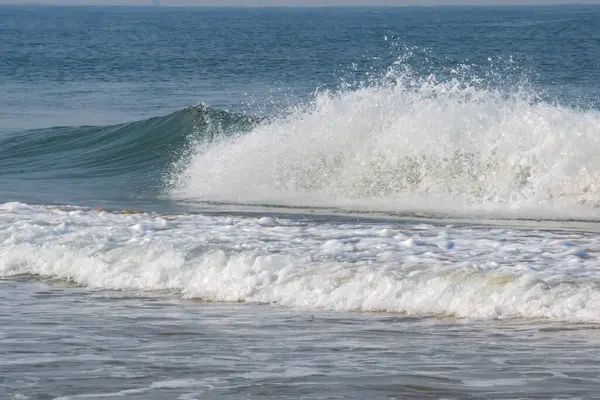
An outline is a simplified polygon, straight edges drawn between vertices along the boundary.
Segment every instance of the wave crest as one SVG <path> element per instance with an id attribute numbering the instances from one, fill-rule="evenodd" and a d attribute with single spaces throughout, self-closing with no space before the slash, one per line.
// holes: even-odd
<path id="1" fill-rule="evenodd" d="M 432 75 L 415 78 L 404 69 L 397 68 L 378 84 L 351 90 L 318 93 L 308 106 L 300 107 L 288 116 L 260 124 L 249 134 L 198 147 L 178 179 L 177 187 L 172 193 L 174 198 L 233 202 L 378 209 L 393 212 L 417 211 L 446 214 L 465 209 L 498 213 L 508 211 L 528 214 L 541 208 L 552 213 L 573 206 L 584 214 L 600 205 L 600 160 L 596 155 L 600 147 L 598 132 L 600 125 L 600 112 L 592 110 L 583 111 L 540 100 L 536 92 L 521 83 L 502 89 L 488 87 L 477 78 L 466 79 L 464 73 L 443 80 Z"/>

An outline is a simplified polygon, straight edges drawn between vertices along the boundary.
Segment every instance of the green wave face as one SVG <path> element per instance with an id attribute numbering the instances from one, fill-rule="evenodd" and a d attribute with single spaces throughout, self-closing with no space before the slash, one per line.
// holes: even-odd
<path id="1" fill-rule="evenodd" d="M 98 198 L 99 192 L 104 194 L 101 198 L 142 196 L 147 197 L 158 196 L 165 187 L 165 178 L 172 166 L 188 152 L 190 143 L 211 142 L 219 138 L 250 130 L 259 121 L 254 118 L 200 105 L 180 110 L 165 116 L 116 125 L 98 126 L 56 127 L 12 133 L 0 137 L 0 186 L 5 188 L 1 201 L 10 201 L 28 194 L 33 186 L 40 197 L 34 202 L 68 202 L 86 198 Z"/>

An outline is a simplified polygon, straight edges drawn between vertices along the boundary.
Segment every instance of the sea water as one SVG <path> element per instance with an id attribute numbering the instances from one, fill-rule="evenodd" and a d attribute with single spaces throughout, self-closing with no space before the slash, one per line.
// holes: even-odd
<path id="1" fill-rule="evenodd" d="M 3 90 L 0 107 L 0 394 L 8 399 L 411 398 L 594 398 L 600 392 L 600 233 L 600 137 L 600 32 L 596 27 L 600 12 L 596 6 L 270 9 L 0 6 L 0 80 Z"/>

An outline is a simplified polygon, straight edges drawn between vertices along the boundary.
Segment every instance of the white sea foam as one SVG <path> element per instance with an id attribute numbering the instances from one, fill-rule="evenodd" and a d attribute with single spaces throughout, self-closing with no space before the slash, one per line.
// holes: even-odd
<path id="1" fill-rule="evenodd" d="M 476 318 L 546 318 L 577 321 L 600 321 L 600 264 L 597 257 L 600 246 L 600 238 L 597 234 L 409 224 L 391 221 L 387 224 L 326 222 L 265 217 L 185 215 L 163 216 L 146 214 L 126 215 L 80 210 L 70 210 L 18 204 L 0 205 L 0 277 L 28 274 L 62 278 L 91 288 L 146 291 L 175 290 L 184 297 L 220 301 L 266 302 L 310 309 L 398 312 L 419 315 L 429 314 Z"/>
<path id="2" fill-rule="evenodd" d="M 518 86 L 499 90 L 487 88 L 474 79 L 458 78 L 438 82 L 434 75 L 423 80 L 405 72 L 393 72 L 394 82 L 335 93 L 319 93 L 310 105 L 300 108 L 290 116 L 260 125 L 250 133 L 208 145 L 197 144 L 194 154 L 176 174 L 177 186 L 172 192 L 173 197 L 183 199 L 290 205 L 329 206 L 402 212 L 417 212 L 523 218 L 599 218 L 600 192 L 600 112 L 579 110 L 535 100 L 536 93 Z"/>

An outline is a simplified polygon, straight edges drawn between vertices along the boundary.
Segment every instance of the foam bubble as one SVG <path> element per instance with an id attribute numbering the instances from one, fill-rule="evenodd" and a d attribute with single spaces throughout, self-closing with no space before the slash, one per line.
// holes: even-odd
<path id="1" fill-rule="evenodd" d="M 263 217 L 258 220 L 258 224 L 268 227 L 272 227 L 276 225 L 276 220 L 270 217 Z"/>

